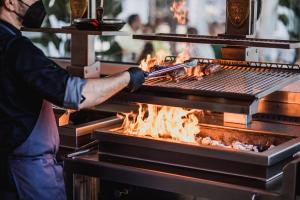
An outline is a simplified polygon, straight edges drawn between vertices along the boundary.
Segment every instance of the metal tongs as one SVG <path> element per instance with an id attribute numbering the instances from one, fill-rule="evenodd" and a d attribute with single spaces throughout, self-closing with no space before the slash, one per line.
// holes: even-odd
<path id="1" fill-rule="evenodd" d="M 169 72 L 171 72 L 175 71 L 179 69 L 186 68 L 193 68 L 197 66 L 198 65 L 198 61 L 195 59 L 190 59 L 181 64 L 179 64 L 172 66 L 169 67 L 156 65 L 155 67 L 158 68 L 164 68 L 162 69 L 151 72 L 145 72 L 145 78 L 147 79 L 155 77 L 160 76 Z"/>

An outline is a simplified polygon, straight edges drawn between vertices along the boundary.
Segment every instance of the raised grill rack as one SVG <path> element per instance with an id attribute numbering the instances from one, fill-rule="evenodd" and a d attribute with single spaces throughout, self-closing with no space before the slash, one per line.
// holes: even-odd
<path id="1" fill-rule="evenodd" d="M 257 114 L 259 100 L 274 92 L 279 90 L 299 80 L 300 80 L 300 66 L 292 64 L 266 63 L 262 62 L 241 61 L 217 59 L 196 58 L 199 64 L 221 64 L 222 70 L 199 80 L 194 77 L 182 76 L 175 81 L 169 78 L 161 77 L 147 80 L 139 91 L 134 93 L 122 92 L 110 100 L 114 102 L 119 102 L 121 98 L 123 102 L 127 102 L 142 103 L 181 107 L 207 110 L 225 113 L 231 113 L 247 115 L 246 123 L 250 123 L 252 115 Z M 166 64 L 174 62 L 176 58 L 175 56 L 169 56 L 164 59 Z"/>
<path id="2" fill-rule="evenodd" d="M 214 74 L 207 76 L 200 80 L 195 79 L 195 77 L 181 77 L 176 81 L 163 78 L 157 79 L 147 80 L 142 90 L 147 90 L 180 93 L 190 95 L 194 95 L 216 97 L 220 97 L 236 99 L 242 99 L 253 100 L 262 98 L 300 79 L 300 66 L 296 65 L 269 63 L 258 62 L 238 61 L 197 58 L 199 64 L 218 64 L 222 65 L 222 70 Z M 175 61 L 176 57 L 170 56 L 165 59 L 166 63 Z"/>

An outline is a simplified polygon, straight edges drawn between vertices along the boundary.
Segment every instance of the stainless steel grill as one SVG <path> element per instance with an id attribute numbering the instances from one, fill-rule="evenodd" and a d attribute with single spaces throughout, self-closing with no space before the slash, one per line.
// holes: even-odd
<path id="1" fill-rule="evenodd" d="M 240 64 L 235 66 L 227 65 L 222 65 L 222 70 L 216 73 L 199 80 L 194 77 L 180 77 L 175 80 L 164 78 L 158 78 L 147 80 L 144 85 L 144 89 L 160 91 L 172 92 L 188 94 L 230 98 L 241 99 L 259 99 L 300 79 L 300 71 L 297 65 L 291 66 L 288 65 L 256 63 L 247 62 L 243 63 L 233 63 L 232 64 Z M 200 64 L 210 63 L 213 61 L 208 59 L 199 59 Z M 172 62 L 172 57 L 167 57 L 168 62 Z M 229 64 L 230 61 L 227 63 L 224 60 L 222 64 Z"/>
<path id="2" fill-rule="evenodd" d="M 278 146 L 260 153 L 241 151 L 235 151 L 213 146 L 195 145 L 162 139 L 124 134 L 121 130 L 116 131 L 115 129 L 121 126 L 122 120 L 115 119 L 115 124 L 111 123 L 111 126 L 103 127 L 94 132 L 93 137 L 99 141 L 100 159 L 109 154 L 109 159 L 116 159 L 120 161 L 122 159 L 131 160 L 136 164 L 142 161 L 144 166 L 151 163 L 161 164 L 183 168 L 188 170 L 205 171 L 212 171 L 219 174 L 226 174 L 234 177 L 247 178 L 248 181 L 253 180 L 261 182 L 268 182 L 280 175 L 282 166 L 286 164 L 286 160 L 292 155 L 299 150 L 300 146 L 299 142 L 300 138 L 295 138 L 290 136 L 286 136 L 282 134 L 276 134 L 272 132 L 257 132 L 252 130 L 231 128 L 204 124 L 199 124 L 201 131 L 199 134 L 204 137 L 209 136 L 218 140 L 238 140 L 256 145 L 273 144 Z"/>

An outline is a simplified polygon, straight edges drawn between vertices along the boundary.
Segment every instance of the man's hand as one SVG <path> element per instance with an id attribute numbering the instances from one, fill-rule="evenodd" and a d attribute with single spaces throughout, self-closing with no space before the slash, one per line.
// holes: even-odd
<path id="1" fill-rule="evenodd" d="M 137 67 L 133 67 L 128 70 L 128 71 L 130 75 L 130 81 L 128 85 L 128 90 L 129 88 L 130 92 L 133 92 L 139 89 L 145 81 L 145 74 L 143 70 Z"/>

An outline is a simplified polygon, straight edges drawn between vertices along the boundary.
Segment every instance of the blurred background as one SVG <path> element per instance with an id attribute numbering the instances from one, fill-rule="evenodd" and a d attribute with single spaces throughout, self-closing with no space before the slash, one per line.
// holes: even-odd
<path id="1" fill-rule="evenodd" d="M 132 33 L 169 33 L 209 35 L 215 36 L 225 32 L 225 0 L 175 0 L 175 5 L 173 0 L 104 0 L 104 13 L 105 18 L 115 18 L 124 20 L 128 23 L 122 30 Z M 134 40 L 129 37 L 101 37 L 96 39 L 95 46 L 97 58 L 104 61 L 132 63 L 138 63 L 148 55 L 156 56 L 177 55 L 188 48 L 190 55 L 194 57 L 213 58 L 219 58 L 221 45 L 207 45 L 161 42 L 156 41 L 152 42 L 147 42 L 138 40 Z M 263 0 L 262 14 L 258 22 L 257 38 L 293 40 L 300 40 L 300 0 Z M 66 58 L 70 57 L 70 35 L 60 34 L 25 33 L 49 56 L 54 57 Z M 43 0 L 48 12 L 48 16 L 44 23 L 44 26 L 51 27 L 57 27 L 68 26 L 70 23 L 70 13 L 69 0 Z M 260 61 L 291 63 L 300 62 L 300 52 L 295 50 L 261 49 Z M 173 16 L 177 14 L 177 18 Z"/>

